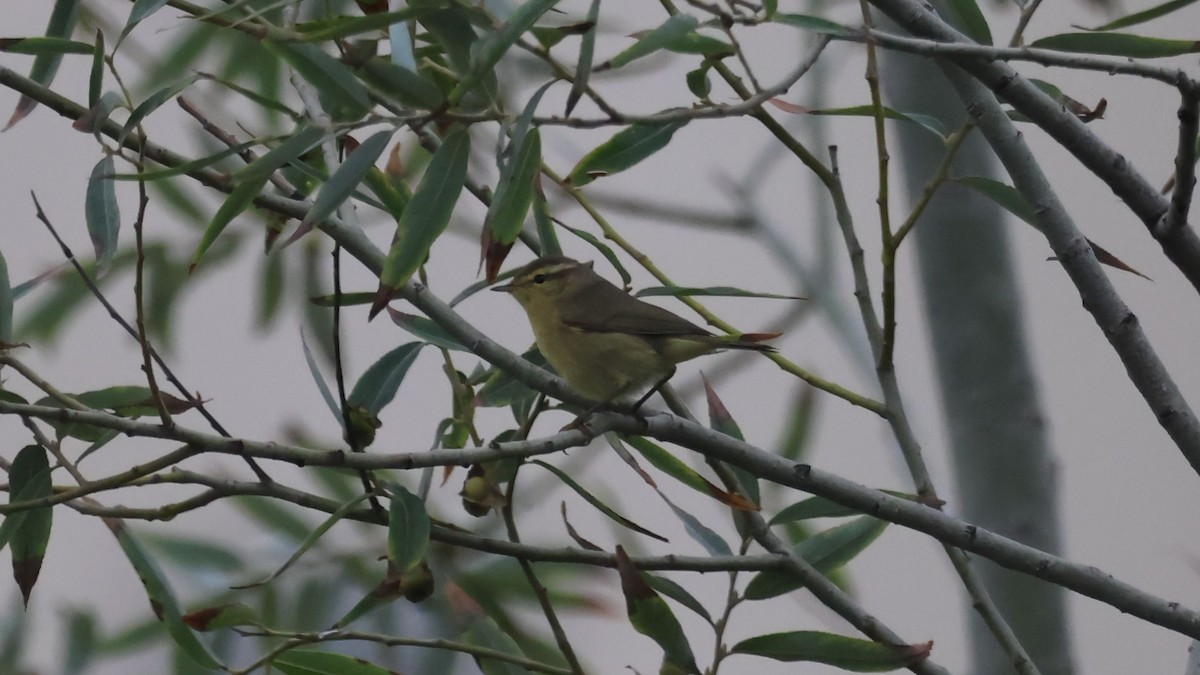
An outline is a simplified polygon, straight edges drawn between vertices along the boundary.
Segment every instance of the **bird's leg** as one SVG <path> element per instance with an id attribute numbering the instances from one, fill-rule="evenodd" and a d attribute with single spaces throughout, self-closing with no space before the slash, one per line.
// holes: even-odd
<path id="1" fill-rule="evenodd" d="M 631 408 L 630 413 L 636 415 L 641 406 L 654 394 L 657 393 L 674 375 L 676 370 L 673 366 L 670 371 L 662 378 L 655 383 Z"/>

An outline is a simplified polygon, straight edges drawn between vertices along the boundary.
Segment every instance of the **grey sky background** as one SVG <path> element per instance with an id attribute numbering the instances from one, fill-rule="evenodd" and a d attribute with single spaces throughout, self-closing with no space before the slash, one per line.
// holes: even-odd
<path id="1" fill-rule="evenodd" d="M 1200 483 L 1125 377 L 1125 373 L 1038 232 L 1020 222 L 1009 222 L 1028 315 L 1027 330 L 1060 469 L 1067 559 L 1094 565 L 1142 589 L 1193 607 L 1200 605 L 1200 548 L 1197 536 Z M 254 332 L 254 280 L 261 251 L 253 234 L 233 264 L 195 278 L 179 310 L 171 363 L 187 385 L 212 399 L 211 409 L 235 435 L 275 439 L 286 425 L 299 425 L 331 443 L 339 434 L 303 363 L 296 308 L 269 334 Z M 812 181 L 796 162 L 763 155 L 770 142 L 756 124 L 745 120 L 692 123 L 657 157 L 588 188 L 589 193 L 645 199 L 723 214 L 738 208 L 732 185 L 767 161 L 754 204 L 806 265 L 814 266 L 821 223 L 814 222 Z M 1200 402 L 1200 360 L 1194 355 L 1200 312 L 1195 293 L 1111 192 L 1036 129 L 1025 133 L 1083 232 L 1155 281 L 1113 271 L 1112 278 L 1191 403 Z M 60 262 L 57 247 L 33 216 L 32 189 L 79 256 L 91 255 L 82 215 L 86 178 L 100 156 L 93 139 L 41 108 L 0 137 L 0 246 L 16 284 Z M 848 568 L 863 606 L 912 642 L 934 640 L 934 658 L 957 673 L 966 666 L 963 620 L 968 606 L 937 542 L 894 526 Z M 110 630 L 146 616 L 147 604 L 137 579 L 102 523 L 59 509 L 47 559 L 29 609 L 35 666 L 52 673 L 63 651 L 59 608 L 94 604 Z M 769 247 L 729 234 L 614 211 L 609 218 L 682 286 L 737 285 L 764 291 L 801 294 Z M 1085 104 L 1108 98 L 1107 117 L 1092 126 L 1155 183 L 1170 175 L 1175 147 L 1175 95 L 1167 88 L 1121 78 L 1019 65 L 1020 71 L 1055 82 Z M 1079 673 L 1180 672 L 1188 640 L 1074 595 L 1070 602 Z M 35 344 L 21 356 L 64 391 L 138 382 L 140 358 L 131 341 L 92 303 L 55 344 Z M 950 514 L 955 512 L 937 400 L 911 251 L 902 252 L 897 367 L 910 415 Z M 899 489 L 910 487 L 885 424 L 877 417 L 822 394 L 811 463 L 866 485 Z M 770 448 L 782 429 L 797 384 L 763 360 L 751 359 L 726 370 L 715 385 L 751 442 Z M 676 552 L 701 553 L 647 488 L 600 443 L 555 461 L 668 535 Z M 612 617 L 570 615 L 568 627 L 589 662 L 654 671 L 658 650 L 627 625 L 615 575 L 597 573 L 595 590 L 612 603 Z M 449 399 L 433 352 L 422 356 L 384 418 L 381 450 L 425 449 Z M 878 261 L 875 158 L 869 120 L 827 119 L 827 142 L 836 144 L 868 262 Z M 824 377 L 872 395 L 873 382 L 852 357 L 855 348 L 824 318 L 814 317 L 791 329 L 780 342 L 782 352 Z M 270 569 L 291 552 L 226 506 L 216 506 L 164 524 L 138 525 L 138 531 L 191 533 L 232 540 Z M 446 300 L 473 279 L 482 209 L 464 197 L 456 213 L 456 231 L 436 244 L 430 269 L 432 289 Z M 847 629 L 807 597 L 743 606 L 735 616 L 729 644 L 762 630 Z M 599 85 L 623 110 L 646 111 L 690 103 L 681 62 L 655 64 L 632 85 L 616 79 Z M 563 542 L 557 503 L 566 498 L 574 525 L 609 545 L 621 541 L 577 497 L 560 489 L 538 503 L 517 504 L 526 541 Z M 484 293 L 461 305 L 462 314 L 514 351 L 527 347 L 532 334 L 512 299 Z M 350 311 L 345 332 L 350 373 L 359 373 L 385 351 L 411 338 L 384 319 L 366 325 L 364 312 Z M 831 106 L 867 102 L 860 47 L 835 43 L 824 57 Z M 803 52 L 806 36 L 793 30 L 758 31 L 748 50 L 765 83 L 783 74 Z M 615 24 L 598 53 L 613 54 L 628 33 L 661 22 L 660 9 L 650 3 L 618 0 L 605 3 L 603 18 Z M 1028 33 L 1033 38 L 1102 22 L 1090 4 L 1046 3 Z M 787 307 L 777 301 L 718 299 L 706 304 L 746 330 L 766 330 Z M 546 161 L 563 172 L 612 130 L 588 133 L 548 131 Z M 51 2 L 10 0 L 0 12 L 3 36 L 41 34 Z M 151 137 L 179 151 L 195 152 L 196 127 L 170 105 L 150 120 Z M 159 204 L 152 204 L 146 231 L 172 237 L 189 252 L 199 237 Z M 88 58 L 66 59 L 53 88 L 78 100 L 87 90 Z M 174 13 L 168 8 L 134 34 L 150 54 L 173 40 Z M 115 466 L 162 451 L 162 445 L 125 441 L 96 457 L 90 471 L 100 476 L 110 453 Z M 188 95 L 229 130 L 241 119 L 237 106 L 199 86 Z M 432 511 L 462 525 L 474 525 L 457 506 L 460 475 L 434 491 Z M 1143 34 L 1194 39 L 1195 8 L 1141 28 Z M 688 363 L 675 381 L 699 411 L 698 373 L 723 369 L 721 356 Z M 713 505 L 678 488 L 671 494 L 729 536 L 728 519 Z M 148 489 L 103 496 L 103 502 L 150 506 L 177 495 L 168 489 Z M 789 666 L 743 657 L 727 663 L 729 673 L 798 673 Z M 844 250 L 835 236 L 836 302 L 852 301 Z M 0 434 L 7 458 L 28 441 L 17 420 L 3 419 Z M 157 654 L 93 671 L 101 675 L 162 667 Z M 356 262 L 345 262 L 347 290 L 375 288 Z M 128 242 L 136 194 L 131 184 L 118 187 Z M 988 5 L 995 35 L 1007 35 L 1016 13 Z M 132 316 L 128 279 L 107 286 L 118 307 Z M 720 607 L 724 584 L 715 578 L 697 593 L 710 608 Z M 364 223 L 379 246 L 391 236 L 385 222 L 364 212 Z M 197 465 L 249 475 L 239 461 L 205 457 Z M 27 73 L 31 58 L 1 54 L 0 65 Z M 94 3 L 121 25 L 128 3 Z M 570 225 L 596 231 L 578 210 L 557 211 Z M 813 97 L 802 81 L 785 99 L 807 106 Z M 0 88 L 0 116 L 7 118 L 18 96 Z M 562 414 L 548 416 L 534 431 L 551 432 L 567 421 Z M 596 257 L 584 244 L 563 239 L 569 255 Z M 504 416 L 488 413 L 480 427 L 496 434 Z M 853 23 L 856 6 L 832 8 L 833 17 Z M 2 583 L 0 602 L 15 603 L 15 584 Z M 258 221 L 243 217 L 231 227 L 257 233 Z M 804 129 L 807 119 L 774 112 L 794 128 Z M 271 474 L 299 482 L 298 472 L 272 466 Z M 18 303 L 18 318 L 40 299 L 35 294 Z M 861 341 L 855 312 L 848 312 L 855 339 Z M 580 14 L 579 3 L 562 3 L 565 12 Z M 707 662 L 710 644 L 693 643 Z M 525 262 L 529 253 L 516 251 L 510 264 Z M 892 214 L 902 216 L 906 205 L 896 198 Z M 214 588 L 241 580 L 211 579 Z M 835 672 L 806 664 L 802 672 Z M 132 63 L 121 69 L 136 84 Z M 634 286 L 653 283 L 641 273 Z M 596 269 L 616 278 L 601 260 Z"/>

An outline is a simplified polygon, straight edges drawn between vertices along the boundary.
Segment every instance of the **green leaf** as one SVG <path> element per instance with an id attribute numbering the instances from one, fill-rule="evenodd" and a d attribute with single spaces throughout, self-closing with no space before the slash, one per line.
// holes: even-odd
<path id="1" fill-rule="evenodd" d="M 540 460 L 531 460 L 531 463 L 543 467 L 552 473 L 594 507 L 607 517 L 625 527 L 665 543 L 669 543 L 667 539 L 639 525 L 615 512 L 615 511 L 589 492 L 563 471 L 552 465 Z"/>
<path id="2" fill-rule="evenodd" d="M 503 371 L 496 369 L 476 394 L 477 404 L 486 407 L 491 407 L 511 405 L 521 401 L 532 401 L 538 393 L 518 380 Z M 550 370 L 544 357 L 535 346 L 521 355 L 523 359 L 535 366 Z"/>
<path id="3" fill-rule="evenodd" d="M 393 400 L 408 371 L 424 344 L 420 342 L 411 342 L 400 346 L 390 351 L 369 367 L 360 377 L 347 398 L 347 403 L 352 406 L 358 406 L 375 416 L 389 403 Z"/>
<path id="4" fill-rule="evenodd" d="M 295 552 L 278 568 L 262 580 L 232 587 L 239 590 L 263 585 L 268 583 L 282 574 L 296 562 L 309 550 L 314 547 L 323 535 L 335 524 L 343 519 L 363 501 L 370 497 L 370 493 L 361 493 L 351 498 L 343 504 L 317 527 L 307 534 Z M 239 565 L 238 569 L 244 569 L 244 565 Z"/>
<path id="5" fill-rule="evenodd" d="M 854 520 L 821 532 L 800 542 L 793 550 L 821 573 L 827 573 L 839 568 L 867 548 L 886 528 L 888 523 L 869 516 L 862 516 Z M 745 590 L 745 597 L 753 601 L 775 597 L 800 588 L 804 585 L 797 576 L 784 572 L 769 570 L 760 573 L 753 578 Z"/>
<path id="6" fill-rule="evenodd" d="M 364 117 L 372 106 L 367 90 L 349 68 L 314 44 L 300 43 L 279 44 L 267 41 L 263 43 L 267 50 L 286 61 L 307 81 L 316 89 L 323 108 L 336 121 L 353 121 Z"/>
<path id="7" fill-rule="evenodd" d="M 466 75 L 451 92 L 449 99 L 454 102 L 461 101 L 464 96 L 478 85 L 483 78 L 491 74 L 495 66 L 503 55 L 536 21 L 556 4 L 559 0 L 528 0 L 519 5 L 499 28 L 476 41 L 470 51 L 470 68 Z"/>
<path id="8" fill-rule="evenodd" d="M 885 106 L 882 110 L 885 118 L 895 120 L 911 122 L 934 134 L 940 139 L 946 139 L 946 130 L 941 121 L 934 117 L 917 113 L 909 113 L 893 109 Z M 802 109 L 797 112 L 814 115 L 840 116 L 875 117 L 875 108 L 871 104 L 839 108 L 823 109 Z M 790 113 L 798 111 L 786 108 Z"/>
<path id="9" fill-rule="evenodd" d="M 166 5 L 167 0 L 135 0 L 125 25 L 118 39 L 117 45 L 119 46 L 132 29 L 139 23 Z"/>
<path id="10" fill-rule="evenodd" d="M 413 569 L 425 558 L 430 538 L 430 519 L 423 501 L 401 485 L 393 483 L 388 486 L 393 491 L 389 512 L 388 535 L 388 560 L 403 573 Z"/>
<path id="11" fill-rule="evenodd" d="M 978 43 L 985 45 L 991 45 L 993 41 L 986 19 L 975 0 L 948 0 L 948 5 L 957 17 L 959 25 L 966 35 Z"/>
<path id="12" fill-rule="evenodd" d="M 688 72 L 685 77 L 688 88 L 694 95 L 703 100 L 707 100 L 711 93 L 711 84 L 708 74 L 711 67 L 706 60 L 699 68 Z"/>
<path id="13" fill-rule="evenodd" d="M 52 522 L 52 507 L 42 507 L 9 514 L 0 525 L 0 548 L 11 541 L 13 575 L 21 592 L 24 604 L 28 608 L 29 596 L 40 572 L 48 543 Z M 23 502 L 48 497 L 53 493 L 47 451 L 39 445 L 29 445 L 18 452 L 9 471 L 8 478 L 11 503 Z"/>
<path id="14" fill-rule="evenodd" d="M 448 225 L 452 211 L 465 183 L 470 153 L 470 136 L 466 130 L 460 130 L 450 135 L 435 152 L 397 227 L 397 232 L 380 278 L 381 286 L 395 288 L 404 284 L 425 260 L 431 247 Z"/>
<path id="15" fill-rule="evenodd" d="M 347 656 L 340 654 L 297 649 L 289 651 L 277 657 L 271 662 L 273 666 L 286 675 L 396 675 L 394 672 L 368 662 L 360 658 Z"/>
<path id="16" fill-rule="evenodd" d="M 688 535 L 696 542 L 702 546 L 709 555 L 716 556 L 729 556 L 733 554 L 727 542 L 717 533 L 706 525 L 690 512 L 679 507 L 659 489 L 658 493 L 674 514 L 683 524 Z"/>
<path id="17" fill-rule="evenodd" d="M 182 617 L 185 624 L 195 630 L 203 632 L 207 632 L 239 626 L 261 626 L 257 611 L 250 606 L 240 603 L 229 603 L 190 612 Z"/>
<path id="18" fill-rule="evenodd" d="M 168 633 L 181 651 L 197 665 L 210 670 L 221 670 L 225 667 L 183 622 L 180 608 L 171 588 L 153 560 L 123 521 L 114 518 L 102 517 L 105 523 L 116 537 L 120 546 L 141 580 L 152 608 L 160 620 L 165 622 Z"/>
<path id="19" fill-rule="evenodd" d="M 1155 58 L 1175 56 L 1200 52 L 1200 41 L 1163 39 L 1118 33 L 1070 33 L 1050 36 L 1034 41 L 1029 47 L 1057 50 L 1066 52 L 1098 54 L 1136 58 Z"/>
<path id="20" fill-rule="evenodd" d="M 811 32 L 845 38 L 858 37 L 862 32 L 858 30 L 820 17 L 807 15 L 783 13 L 784 14 L 775 14 L 772 18 L 773 22 L 798 28 Z"/>
<path id="21" fill-rule="evenodd" d="M 1033 209 L 1019 192 L 1013 187 L 990 178 L 979 176 L 968 176 L 955 178 L 955 181 L 971 188 L 992 200 L 1015 216 L 1036 228 L 1039 227 Z"/>
<path id="22" fill-rule="evenodd" d="M 55 0 L 45 34 L 45 38 L 69 39 L 75 24 L 77 16 L 78 0 Z M 29 79 L 49 89 L 61 62 L 62 53 L 44 52 L 36 55 L 30 70 Z M 37 105 L 35 100 L 23 95 L 19 100 L 17 106 L 3 130 L 10 128 L 30 113 Z M 93 48 L 90 44 L 86 53 L 93 53 Z"/>
<path id="23" fill-rule="evenodd" d="M 837 518 L 861 515 L 860 511 L 846 507 L 819 496 L 814 496 L 788 506 L 781 510 L 767 523 L 772 526 L 780 524 L 816 518 Z M 917 497 L 911 494 L 895 491 L 883 490 L 887 494 L 912 501 L 917 501 Z"/>
<path id="24" fill-rule="evenodd" d="M 593 66 L 595 40 L 598 28 L 598 16 L 601 4 L 599 0 L 592 0 L 585 21 L 588 27 L 581 40 L 581 44 L 572 86 L 566 102 L 565 115 L 570 116 L 573 110 L 587 88 Z M 544 250 L 542 255 L 548 255 Z"/>
<path id="25" fill-rule="evenodd" d="M 664 600 L 658 596 L 626 554 L 622 547 L 618 546 L 616 550 L 617 567 L 631 625 L 639 632 L 655 641 L 663 650 L 663 671 L 669 666 L 676 668 L 679 672 L 698 675 L 700 672 L 685 634 L 676 617 Z"/>
<path id="26" fill-rule="evenodd" d="M 106 156 L 93 167 L 87 186 L 85 201 L 85 219 L 97 261 L 98 274 L 102 275 L 110 266 L 117 248 L 120 225 L 120 213 L 113 182 L 110 177 L 115 171 L 113 156 Z"/>
<path id="27" fill-rule="evenodd" d="M 932 647 L 932 642 L 914 645 L 887 645 L 876 642 L 816 631 L 797 631 L 757 636 L 738 643 L 730 650 L 730 654 L 744 654 L 755 655 L 785 662 L 809 661 L 831 665 L 841 669 L 856 672 L 881 672 L 900 669 L 918 664 L 927 659 Z"/>
<path id="28" fill-rule="evenodd" d="M 1128 27 L 1149 21 L 1169 14 L 1195 3 L 1198 0 L 1171 0 L 1145 10 L 1130 14 L 1094 28 L 1088 28 L 1080 26 L 1073 26 L 1082 30 L 1091 31 L 1105 31 Z"/>
<path id="29" fill-rule="evenodd" d="M 636 124 L 620 131 L 607 141 L 591 151 L 580 160 L 568 176 L 567 183 L 578 187 L 588 184 L 597 177 L 611 175 L 630 168 L 665 147 L 675 133 L 686 124 L 685 120 L 654 124 Z"/>
<path id="30" fill-rule="evenodd" d="M 202 77 L 198 74 L 194 74 L 175 84 L 162 88 L 147 98 L 133 110 L 123 127 L 121 134 L 122 140 L 148 115 L 156 110 L 168 101 L 173 99 Z"/>
<path id="31" fill-rule="evenodd" d="M 727 492 L 709 482 L 693 469 L 663 448 L 644 437 L 631 435 L 624 440 L 632 446 L 655 467 L 691 488 L 729 506 L 745 510 L 757 510 L 759 506 L 740 495 Z"/>
<path id="32" fill-rule="evenodd" d="M 216 240 L 233 218 L 251 205 L 265 185 L 270 175 L 288 163 L 292 162 L 318 144 L 324 137 L 324 131 L 316 127 L 305 127 L 253 162 L 233 174 L 233 178 L 239 182 L 219 208 L 206 229 L 190 263 L 189 270 L 194 270 L 200 259 Z"/>
<path id="33" fill-rule="evenodd" d="M 6 260 L 0 251 L 0 342 L 11 344 L 13 339 L 13 320 L 14 292 L 10 282 Z"/>
<path id="34" fill-rule="evenodd" d="M 563 251 L 554 228 L 554 223 L 549 209 L 549 205 L 544 192 L 541 187 L 540 181 L 534 181 L 534 192 L 532 208 L 540 246 L 540 254 L 544 256 L 557 255 L 562 255 Z"/>
<path id="35" fill-rule="evenodd" d="M 730 412 L 711 385 L 707 378 L 702 376 L 710 422 L 709 426 L 715 431 L 739 440 L 745 440 L 742 431 Z M 761 503 L 761 494 L 757 477 L 740 467 L 732 466 L 731 470 L 736 477 L 741 488 L 741 492 L 752 502 L 756 504 Z M 748 538 L 752 535 L 748 528 L 745 519 L 734 514 L 734 523 L 743 538 Z"/>
<path id="36" fill-rule="evenodd" d="M 145 545 L 173 565 L 196 572 L 210 572 L 233 573 L 246 568 L 248 562 L 229 548 L 227 543 L 210 539 L 178 534 L 161 533 L 142 535 L 141 540 Z"/>
<path id="37" fill-rule="evenodd" d="M 64 38 L 46 37 L 21 37 L 17 38 L 0 38 L 0 52 L 29 55 L 37 55 L 94 54 L 95 49 L 94 45 Z"/>
<path id="38" fill-rule="evenodd" d="M 414 3 L 397 11 L 383 12 L 361 16 L 340 16 L 301 23 L 295 27 L 301 34 L 301 42 L 324 42 L 332 40 L 338 40 L 368 32 L 387 29 L 394 24 L 417 18 L 432 10 L 432 6 L 425 6 L 418 3 Z"/>
<path id="39" fill-rule="evenodd" d="M 703 605 L 690 593 L 679 584 L 668 578 L 643 572 L 642 575 L 647 584 L 657 592 L 674 600 L 704 618 L 711 626 L 715 623 L 711 615 Z"/>
<path id="40" fill-rule="evenodd" d="M 490 616 L 483 616 L 475 619 L 463 634 L 463 641 L 470 645 L 487 648 L 516 657 L 525 658 L 525 654 L 515 640 L 500 628 Z M 476 661 L 484 675 L 523 675 L 530 672 L 506 661 L 476 657 Z"/>
<path id="41" fill-rule="evenodd" d="M 694 287 L 658 286 L 644 288 L 635 293 L 635 297 L 661 296 L 684 297 L 697 296 L 720 297 L 745 297 L 772 299 L 803 300 L 807 299 L 800 296 L 783 295 L 779 294 L 749 291 L 733 287 L 720 286 L 710 287 Z"/>
<path id="42" fill-rule="evenodd" d="M 688 34 L 694 32 L 699 23 L 698 18 L 689 14 L 681 13 L 670 17 L 659 26 L 641 36 L 634 44 L 623 50 L 603 65 L 607 68 L 615 69 L 656 52 L 665 49 L 670 45 L 680 42 Z"/>
<path id="43" fill-rule="evenodd" d="M 393 129 L 375 133 L 353 150 L 337 170 L 320 189 L 311 208 L 301 223 L 301 227 L 323 222 L 341 206 L 358 187 L 367 173 L 374 165 L 392 137 Z"/>
<path id="44" fill-rule="evenodd" d="M 381 94 L 397 101 L 404 106 L 432 110 L 439 108 L 445 101 L 445 96 L 440 88 L 436 84 L 419 73 L 381 58 L 374 58 L 367 61 L 360 71 L 365 81 Z"/>
<path id="45" fill-rule="evenodd" d="M 344 426 L 344 421 L 339 402 L 333 395 L 307 343 L 307 339 L 302 331 L 301 336 L 302 348 L 310 374 L 328 408 L 338 422 L 339 427 Z"/>
<path id="46" fill-rule="evenodd" d="M 389 316 L 396 325 L 411 333 L 415 336 L 435 346 L 451 350 L 467 352 L 467 348 L 435 322 L 425 317 L 404 313 L 389 307 Z"/>
<path id="47" fill-rule="evenodd" d="M 504 166 L 485 221 L 487 227 L 491 228 L 495 241 L 500 244 L 512 244 L 520 234 L 533 199 L 534 183 L 542 164 L 540 132 L 533 128 L 522 140 L 519 146 L 514 148 L 514 155 Z"/>
<path id="48" fill-rule="evenodd" d="M 704 35 L 692 30 L 665 46 L 668 50 L 675 53 L 697 55 L 706 57 L 706 62 L 714 61 L 733 56 L 736 52 L 732 45 L 714 37 Z"/>

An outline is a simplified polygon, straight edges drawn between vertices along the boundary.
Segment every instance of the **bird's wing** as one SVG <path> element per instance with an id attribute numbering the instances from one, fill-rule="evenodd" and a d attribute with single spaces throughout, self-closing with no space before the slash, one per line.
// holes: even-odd
<path id="1" fill-rule="evenodd" d="M 600 280 L 579 292 L 594 300 L 590 303 L 570 302 L 563 303 L 573 308 L 561 314 L 564 324 L 583 330 L 599 332 L 618 332 L 650 336 L 707 336 L 709 332 L 663 308 L 641 301 L 606 281 Z"/>

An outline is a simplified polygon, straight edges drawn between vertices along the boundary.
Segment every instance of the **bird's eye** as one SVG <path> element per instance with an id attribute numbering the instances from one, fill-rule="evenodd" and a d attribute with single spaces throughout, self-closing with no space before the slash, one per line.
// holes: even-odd
<path id="1" fill-rule="evenodd" d="M 532 278 L 535 284 L 541 284 L 545 282 L 547 278 L 545 274 L 539 274 Z"/>

